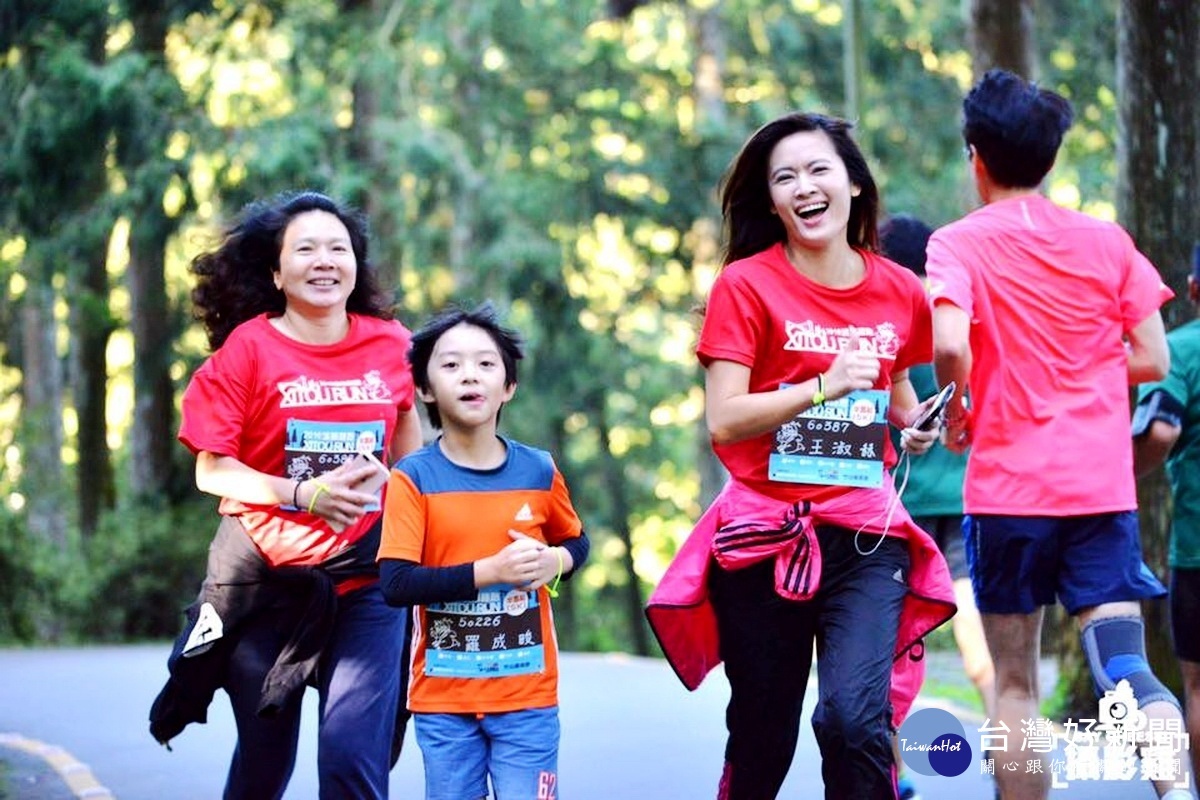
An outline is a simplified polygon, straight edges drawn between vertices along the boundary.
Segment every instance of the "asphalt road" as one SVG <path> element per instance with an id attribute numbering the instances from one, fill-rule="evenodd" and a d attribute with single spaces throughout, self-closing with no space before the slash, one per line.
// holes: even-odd
<path id="1" fill-rule="evenodd" d="M 147 710 L 166 676 L 167 645 L 0 651 L 0 733 L 57 746 L 87 767 L 96 782 L 120 800 L 210 800 L 219 797 L 235 736 L 227 702 L 219 694 L 206 725 L 193 725 L 173 742 L 173 753 L 157 745 L 147 731 Z M 561 700 L 560 796 L 569 800 L 700 800 L 714 797 L 721 767 L 724 739 L 723 712 L 729 688 L 718 670 L 694 693 L 686 692 L 664 661 L 616 655 L 563 654 Z M 917 776 L 922 800 L 993 800 L 992 781 L 975 766 L 957 777 Z M 806 719 L 797 756 L 780 798 L 822 798 L 818 751 Z M 292 800 L 316 798 L 314 692 L 308 693 L 297 769 L 286 796 Z M 1092 782 L 1074 784 L 1052 796 L 1072 800 L 1148 800 L 1154 796 L 1147 783 Z M 404 800 L 423 797 L 422 763 L 410 731 L 405 753 L 392 774 L 391 797 Z M 949 706 L 962 720 L 973 752 L 978 753 L 980 722 Z M 939 703 L 922 696 L 916 708 Z"/>

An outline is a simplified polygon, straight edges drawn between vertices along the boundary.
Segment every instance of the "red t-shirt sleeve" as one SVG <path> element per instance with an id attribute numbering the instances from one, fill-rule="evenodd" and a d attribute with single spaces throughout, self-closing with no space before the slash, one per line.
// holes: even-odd
<path id="1" fill-rule="evenodd" d="M 752 368 L 756 357 L 756 346 L 763 336 L 763 321 L 769 318 L 769 314 L 756 295 L 744 282 L 733 279 L 729 273 L 721 273 L 711 289 L 697 347 L 697 355 L 702 365 L 706 367 L 714 360 L 727 360 Z"/>
<path id="2" fill-rule="evenodd" d="M 974 317 L 972 286 L 969 272 L 943 237 L 936 231 L 931 237 L 927 245 L 927 272 L 929 297 L 934 304 L 941 300 L 947 301 L 961 309 L 970 316 Z"/>
<path id="3" fill-rule="evenodd" d="M 240 458 L 241 437 L 245 428 L 245 412 L 252 400 L 249 380 L 254 371 L 252 353 L 231 339 L 213 354 L 194 374 L 183 396 L 181 424 L 178 439 L 194 453 L 204 451 Z"/>
<path id="4" fill-rule="evenodd" d="M 930 363 L 933 359 L 933 339 L 932 316 L 929 299 L 922 284 L 912 276 L 914 280 L 910 281 L 906 280 L 906 285 L 910 285 L 909 294 L 911 305 L 911 320 L 909 334 L 897 355 L 895 366 L 896 372 L 920 364 Z"/>
<path id="5" fill-rule="evenodd" d="M 1174 296 L 1174 292 L 1166 286 L 1156 268 L 1142 253 L 1138 251 L 1129 237 L 1123 231 L 1130 255 L 1126 278 L 1120 289 L 1120 309 L 1124 331 L 1128 332 L 1148 318 L 1166 302 Z"/>

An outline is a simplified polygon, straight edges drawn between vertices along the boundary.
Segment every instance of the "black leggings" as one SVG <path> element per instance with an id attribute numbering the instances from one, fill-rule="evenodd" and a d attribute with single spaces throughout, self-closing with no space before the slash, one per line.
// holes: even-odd
<path id="1" fill-rule="evenodd" d="M 774 559 L 731 572 L 712 564 L 709 587 L 717 618 L 721 654 L 732 693 L 726 714 L 728 736 L 720 800 L 769 800 L 775 798 L 789 770 L 797 744 L 802 707 L 816 640 L 819 697 L 812 725 L 821 751 L 826 799 L 894 800 L 894 761 L 891 743 L 890 680 L 900 609 L 907 590 L 909 559 L 906 541 L 889 536 L 869 555 L 879 536 L 861 533 L 856 550 L 854 531 L 823 526 L 816 529 L 823 561 L 820 588 L 811 602 L 783 600 L 774 590 Z"/>

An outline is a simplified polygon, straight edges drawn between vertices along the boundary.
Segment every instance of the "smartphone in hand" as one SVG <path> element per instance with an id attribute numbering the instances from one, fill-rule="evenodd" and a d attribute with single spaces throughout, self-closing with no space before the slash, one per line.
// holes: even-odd
<path id="1" fill-rule="evenodd" d="M 368 451 L 360 451 L 352 459 L 353 466 L 360 467 L 370 464 L 374 469 L 373 473 L 353 487 L 356 491 L 370 493 L 378 493 L 387 482 L 390 471 L 378 458 Z"/>
<path id="2" fill-rule="evenodd" d="M 939 392 L 931 406 L 913 423 L 912 427 L 918 430 L 925 431 L 932 429 L 939 418 L 943 415 L 956 388 L 956 383 L 952 380 Z"/>

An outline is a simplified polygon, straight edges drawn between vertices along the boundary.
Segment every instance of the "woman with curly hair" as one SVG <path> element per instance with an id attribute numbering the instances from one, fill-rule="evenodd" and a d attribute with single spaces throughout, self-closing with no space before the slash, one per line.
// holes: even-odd
<path id="1" fill-rule="evenodd" d="M 321 194 L 304 191 L 249 205 L 218 247 L 193 259 L 195 313 L 206 329 L 213 352 L 192 377 L 184 396 L 180 439 L 196 456 L 196 486 L 220 499 L 221 524 L 210 550 L 207 577 L 170 660 L 171 677 L 151 713 L 153 735 L 164 743 L 193 721 L 201 721 L 217 687 L 229 693 L 239 735 L 225 787 L 225 798 L 281 797 L 294 768 L 304 687 L 313 684 L 320 693 L 318 763 L 321 798 L 386 798 L 389 773 L 403 732 L 402 665 L 406 615 L 383 602 L 375 561 L 381 526 L 380 496 L 368 490 L 378 466 L 364 452 L 387 464 L 421 446 L 421 432 L 406 355 L 411 333 L 393 317 L 368 257 L 366 223 L 357 213 Z"/>

